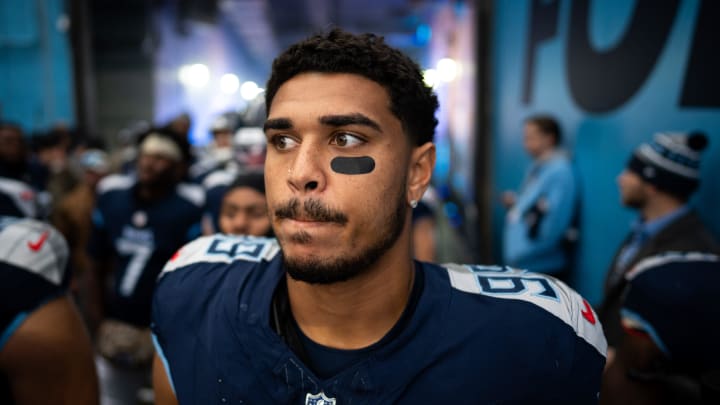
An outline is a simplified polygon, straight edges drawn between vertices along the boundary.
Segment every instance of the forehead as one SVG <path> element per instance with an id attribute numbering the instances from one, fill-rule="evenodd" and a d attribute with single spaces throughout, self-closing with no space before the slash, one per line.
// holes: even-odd
<path id="1" fill-rule="evenodd" d="M 265 195 L 258 191 L 253 188 L 244 186 L 239 187 L 235 187 L 227 191 L 223 198 L 223 203 L 243 204 L 246 205 L 254 204 L 260 200 L 265 201 Z"/>
<path id="2" fill-rule="evenodd" d="M 391 102 L 387 90 L 378 83 L 359 75 L 343 73 L 321 73 L 313 72 L 300 74 L 283 83 L 279 88 L 270 106 L 268 118 L 288 118 L 295 120 L 310 117 L 314 119 L 319 116 L 334 114 L 351 114 L 360 113 L 367 116 L 377 122 L 383 122 L 387 125 L 399 120 L 390 109 Z"/>

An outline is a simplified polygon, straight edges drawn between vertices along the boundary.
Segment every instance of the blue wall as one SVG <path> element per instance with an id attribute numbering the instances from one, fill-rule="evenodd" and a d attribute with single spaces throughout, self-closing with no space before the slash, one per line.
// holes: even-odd
<path id="1" fill-rule="evenodd" d="M 0 119 L 17 122 L 27 131 L 44 130 L 55 124 L 62 123 L 71 127 L 74 123 L 74 106 L 71 55 L 69 44 L 69 20 L 65 11 L 63 0 L 1 0 L 0 5 Z"/>
<path id="2" fill-rule="evenodd" d="M 522 121 L 529 115 L 542 112 L 556 115 L 564 128 L 567 148 L 573 153 L 582 181 L 582 230 L 574 286 L 593 303 L 599 303 L 603 280 L 611 259 L 636 213 L 621 207 L 616 181 L 635 146 L 651 139 L 654 132 L 700 129 L 709 134 L 710 146 L 705 150 L 702 163 L 702 186 L 693 201 L 716 235 L 720 235 L 720 146 L 720 60 L 714 48 L 717 36 L 714 26 L 720 17 L 720 3 L 714 1 L 590 0 L 559 1 L 515 0 L 495 2 L 492 48 L 492 87 L 493 191 L 493 233 L 495 241 L 500 241 L 504 213 L 496 197 L 504 189 L 517 189 L 529 160 L 522 149 Z"/>

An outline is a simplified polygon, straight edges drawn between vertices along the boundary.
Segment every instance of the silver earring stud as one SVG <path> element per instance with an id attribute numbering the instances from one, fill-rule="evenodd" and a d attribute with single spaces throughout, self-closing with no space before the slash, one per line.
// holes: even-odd
<path id="1" fill-rule="evenodd" d="M 416 200 L 411 200 L 410 203 L 410 205 L 413 209 L 417 207 L 418 203 L 418 201 Z"/>

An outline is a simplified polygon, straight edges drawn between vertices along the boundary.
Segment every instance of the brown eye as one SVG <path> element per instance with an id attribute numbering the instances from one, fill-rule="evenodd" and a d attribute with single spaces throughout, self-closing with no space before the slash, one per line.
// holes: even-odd
<path id="1" fill-rule="evenodd" d="M 349 133 L 340 133 L 336 134 L 331 143 L 341 147 L 350 147 L 358 145 L 366 142 L 358 137 Z"/>
<path id="2" fill-rule="evenodd" d="M 289 137 L 284 135 L 277 135 L 272 137 L 271 142 L 276 149 L 281 150 L 287 150 L 292 148 L 297 145 L 296 141 Z"/>

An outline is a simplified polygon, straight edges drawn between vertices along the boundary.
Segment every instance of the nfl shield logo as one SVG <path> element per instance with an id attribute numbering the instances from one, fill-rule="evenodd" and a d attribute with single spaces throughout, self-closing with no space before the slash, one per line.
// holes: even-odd
<path id="1" fill-rule="evenodd" d="M 306 400 L 305 405 L 336 405 L 336 398 L 328 398 L 322 391 L 318 394 L 312 394 L 308 393 L 306 396 Z"/>

